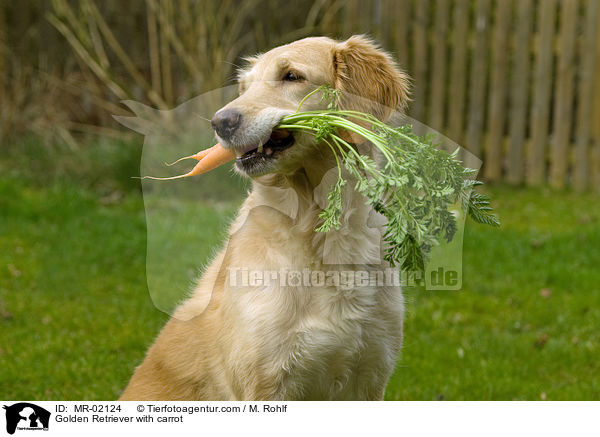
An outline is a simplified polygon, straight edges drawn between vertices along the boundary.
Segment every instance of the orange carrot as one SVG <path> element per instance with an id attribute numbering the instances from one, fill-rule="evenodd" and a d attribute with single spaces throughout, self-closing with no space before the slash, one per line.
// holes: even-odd
<path id="1" fill-rule="evenodd" d="M 207 149 L 205 149 L 195 154 L 188 156 L 182 157 L 171 163 L 166 163 L 167 166 L 171 166 L 176 164 L 184 160 L 189 159 L 194 159 L 198 161 L 202 159 L 211 151 L 216 147 L 220 145 L 218 144 L 214 146 Z"/>
<path id="2" fill-rule="evenodd" d="M 141 179 L 166 180 L 171 180 L 193 176 L 205 173 L 214 169 L 217 167 L 233 160 L 236 156 L 232 150 L 223 148 L 219 142 L 211 148 L 200 151 L 196 154 L 181 158 L 171 164 L 166 165 L 172 165 L 185 159 L 194 159 L 199 161 L 191 171 L 185 174 L 171 177 L 160 178 L 162 177 L 145 176 Z"/>

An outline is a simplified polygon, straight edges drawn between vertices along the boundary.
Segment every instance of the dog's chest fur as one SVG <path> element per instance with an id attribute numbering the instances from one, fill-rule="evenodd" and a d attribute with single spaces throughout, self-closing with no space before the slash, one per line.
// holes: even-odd
<path id="1" fill-rule="evenodd" d="M 379 233 L 366 226 L 368 211 L 361 199 L 350 205 L 341 230 L 327 235 L 313 233 L 318 206 L 307 204 L 301 205 L 292 219 L 280 208 L 265 205 L 256 199 L 265 193 L 251 194 L 242 209 L 242 221 L 230 238 L 226 257 L 228 268 L 245 268 L 248 272 L 257 271 L 265 278 L 271 272 L 278 272 L 276 279 L 259 286 L 247 286 L 225 287 L 222 300 L 222 308 L 228 320 L 237 325 L 232 327 L 236 335 L 224 342 L 230 344 L 223 381 L 237 398 L 322 399 L 380 399 L 400 348 L 402 332 L 403 298 L 399 287 L 377 285 L 347 288 L 347 284 L 318 286 L 306 281 L 305 271 L 321 271 L 326 278 L 348 278 L 347 271 L 368 270 L 367 265 L 347 264 L 349 254 L 356 259 L 370 259 L 379 248 Z M 281 275 L 300 279 L 282 286 Z M 370 269 L 384 269 L 386 264 L 381 264 Z"/>

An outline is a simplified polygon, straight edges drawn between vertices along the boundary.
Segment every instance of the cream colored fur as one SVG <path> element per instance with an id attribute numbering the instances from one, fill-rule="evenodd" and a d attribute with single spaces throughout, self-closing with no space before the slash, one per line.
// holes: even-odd
<path id="1" fill-rule="evenodd" d="M 253 188 L 232 225 L 227 243 L 203 275 L 189 299 L 178 308 L 147 353 L 146 360 L 137 368 L 121 400 L 382 400 L 387 381 L 393 370 L 402 342 L 403 299 L 400 288 L 391 286 L 342 287 L 280 286 L 279 282 L 264 287 L 231 286 L 229 273 L 231 268 L 266 270 L 382 270 L 388 265 L 378 262 L 381 229 L 373 227 L 372 213 L 362 197 L 351 191 L 352 183 L 348 182 L 342 229 L 326 234 L 314 232 L 329 186 L 323 179 L 336 164 L 328 148 L 300 134 L 291 148 L 284 151 L 268 174 L 254 177 Z M 245 121 L 237 137 L 223 145 L 240 151 L 249 144 L 266 139 L 283 114 L 294 112 L 301 98 L 318 85 L 326 83 L 364 97 L 365 101 L 345 101 L 344 105 L 371 111 L 382 119 L 389 115 L 389 108 L 401 107 L 407 100 L 407 78 L 398 70 L 389 57 L 364 37 L 353 37 L 343 43 L 326 38 L 309 38 L 278 48 L 250 60 L 250 66 L 240 74 L 241 96 L 225 107 L 241 109 Z M 301 74 L 305 81 L 286 83 L 279 78 L 289 69 Z M 320 107 L 319 98 L 308 100 L 305 109 Z"/>

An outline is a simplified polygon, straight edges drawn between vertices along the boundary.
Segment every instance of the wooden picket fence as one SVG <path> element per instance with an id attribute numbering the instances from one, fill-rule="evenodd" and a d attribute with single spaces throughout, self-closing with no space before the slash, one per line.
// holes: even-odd
<path id="1" fill-rule="evenodd" d="M 215 65 L 233 67 L 236 56 L 270 49 L 274 45 L 309 35 L 327 35 L 343 38 L 356 33 L 369 33 L 391 51 L 415 81 L 410 115 L 444 134 L 483 159 L 483 178 L 534 185 L 548 183 L 557 188 L 566 187 L 600 190 L 600 0 L 296 0 L 291 10 L 285 0 L 231 0 L 226 7 L 237 8 L 232 16 L 240 16 L 238 32 L 245 37 L 234 54 L 230 42 L 225 49 L 214 47 L 213 58 L 222 62 L 206 62 L 216 82 L 221 83 L 233 72 L 221 67 L 221 75 L 214 73 Z M 69 73 L 77 63 L 70 45 L 45 19 L 52 10 L 52 2 L 25 2 L 16 7 L 6 2 L 0 6 L 0 50 L 5 36 L 9 47 L 20 47 L 21 62 L 38 59 L 40 53 L 50 67 Z M 148 50 L 148 32 L 144 27 L 151 2 L 139 0 L 128 2 L 94 0 L 127 53 L 142 54 Z M 187 77 L 183 66 L 196 64 L 177 62 L 175 54 L 182 48 L 165 45 L 160 47 L 171 61 L 168 79 Z M 154 84 L 157 69 L 143 64 L 143 54 L 138 67 Z M 197 17 L 199 28 L 214 19 L 209 13 Z M 83 120 L 103 120 L 102 114 L 89 110 Z M 222 0 L 201 0 L 218 12 Z M 118 78 L 134 89 L 137 85 L 125 76 Z M 87 0 L 67 0 L 71 4 L 87 5 Z M 221 59 L 220 52 L 233 54 L 231 59 Z M 129 71 L 132 65 L 123 65 L 120 71 Z M 193 80 L 194 88 L 201 77 Z M 194 0 L 184 4 L 197 5 Z M 3 59 L 0 55 L 0 74 Z"/>
<path id="2" fill-rule="evenodd" d="M 348 32 L 364 31 L 371 33 L 389 49 L 414 79 L 414 92 L 410 115 L 442 133 L 483 159 L 483 177 L 489 180 L 501 180 L 516 184 L 526 183 L 532 185 L 548 183 L 557 188 L 570 185 L 580 190 L 589 188 L 600 189 L 600 0 L 368 0 L 346 2 L 346 18 L 351 23 Z"/>

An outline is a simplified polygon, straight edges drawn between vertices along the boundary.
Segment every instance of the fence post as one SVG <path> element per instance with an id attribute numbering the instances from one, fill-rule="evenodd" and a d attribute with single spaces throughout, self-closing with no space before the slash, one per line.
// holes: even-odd
<path id="1" fill-rule="evenodd" d="M 527 184 L 532 185 L 540 184 L 546 180 L 546 170 L 548 143 L 549 136 L 548 134 L 551 98 L 552 76 L 555 22 L 556 0 L 545 0 L 539 3 L 539 11 L 538 38 L 536 62 L 534 77 L 534 92 L 532 108 L 532 143 L 527 158 Z"/>
<path id="2" fill-rule="evenodd" d="M 4 89 L 3 84 L 4 75 L 6 74 L 5 67 L 6 58 L 7 54 L 5 52 L 6 47 L 8 44 L 6 32 L 5 7 L 4 5 L 0 5 L 0 93 Z M 0 97 L 4 97 L 0 95 Z"/>
<path id="3" fill-rule="evenodd" d="M 598 33 L 596 25 L 600 29 L 600 3 L 596 0 L 587 0 L 585 9 L 583 42 L 580 46 L 579 54 L 581 61 L 578 88 L 578 102 L 575 127 L 576 131 L 572 175 L 573 185 L 576 191 L 581 191 L 594 184 L 594 175 L 595 169 L 593 161 L 595 131 L 594 120 L 598 120 L 599 114 L 594 119 L 594 80 L 600 85 L 600 79 L 596 80 L 597 73 L 600 69 L 600 60 L 594 55 L 600 47 L 600 30 Z"/>
<path id="4" fill-rule="evenodd" d="M 405 0 L 397 1 L 389 0 L 390 5 L 386 10 L 388 14 L 384 17 L 384 21 L 391 21 L 390 29 L 392 33 L 391 42 L 391 47 L 395 51 L 397 59 L 402 69 L 409 72 L 412 67 L 410 63 L 409 49 L 410 37 L 410 24 L 413 17 L 413 13 L 411 9 L 411 0 Z"/>
<path id="5" fill-rule="evenodd" d="M 472 54 L 472 59 L 469 82 L 469 100 L 467 138 L 466 144 L 469 151 L 481 159 L 481 154 L 483 138 L 483 128 L 485 117 L 485 89 L 487 82 L 487 76 L 488 40 L 491 0 L 477 0 L 474 24 L 475 25 L 474 46 Z"/>
<path id="6" fill-rule="evenodd" d="M 555 92 L 555 103 L 553 129 L 553 135 L 551 147 L 550 172 L 549 182 L 553 188 L 564 188 L 569 162 L 569 147 L 571 143 L 571 129 L 573 109 L 573 86 L 575 70 L 575 49 L 577 26 L 578 0 L 562 0 L 560 12 L 561 21 L 559 33 L 559 51 Z"/>
<path id="7" fill-rule="evenodd" d="M 467 56 L 468 46 L 468 34 L 470 26 L 469 13 L 469 0 L 456 0 L 454 5 L 452 37 L 452 54 L 450 70 L 450 86 L 448 102 L 448 136 L 459 144 L 463 144 L 464 134 L 464 119 L 466 103 Z"/>
<path id="8" fill-rule="evenodd" d="M 434 129 L 441 132 L 444 130 L 444 104 L 446 99 L 446 95 L 445 91 L 447 82 L 447 46 L 450 0 L 437 0 L 435 3 L 435 17 L 432 31 L 433 37 L 433 53 L 432 68 L 430 76 L 430 91 L 428 109 L 428 124 Z"/>
<path id="9" fill-rule="evenodd" d="M 425 106 L 427 90 L 428 62 L 428 46 L 427 42 L 429 3 L 429 0 L 421 0 L 416 3 L 415 17 L 412 24 L 413 50 L 413 60 L 412 65 L 414 77 L 414 99 L 411 110 L 411 116 L 421 122 L 425 122 Z"/>
<path id="10" fill-rule="evenodd" d="M 489 181 L 500 179 L 502 168 L 503 149 L 506 106 L 507 84 L 509 55 L 508 46 L 508 37 L 511 21 L 512 1 L 503 0 L 498 2 L 496 6 L 492 44 L 491 81 L 489 103 L 488 139 L 484 164 L 484 175 Z"/>
<path id="11" fill-rule="evenodd" d="M 595 97 L 594 99 L 595 105 L 592 122 L 594 131 L 593 136 L 594 140 L 593 143 L 594 151 L 593 155 L 592 180 L 594 190 L 600 191 L 600 13 L 597 13 L 598 17 L 597 24 L 596 56 L 595 75 Z"/>
<path id="12" fill-rule="evenodd" d="M 513 61 L 513 72 L 512 76 L 509 118 L 510 125 L 509 132 L 509 142 L 507 155 L 506 172 L 507 181 L 512 184 L 519 184 L 523 182 L 524 162 L 524 147 L 528 109 L 530 80 L 531 32 L 533 25 L 532 0 L 519 0 L 518 5 L 515 38 L 515 51 Z"/>

